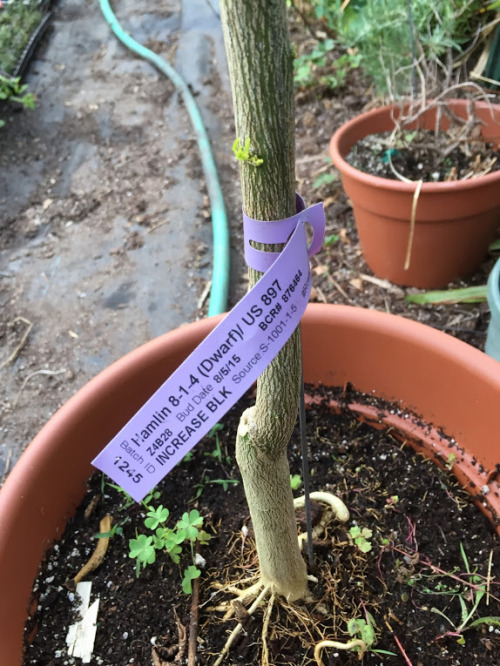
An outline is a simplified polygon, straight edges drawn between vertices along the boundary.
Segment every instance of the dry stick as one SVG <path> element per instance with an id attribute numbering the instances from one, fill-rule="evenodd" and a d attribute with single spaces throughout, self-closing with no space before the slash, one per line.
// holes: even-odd
<path id="1" fill-rule="evenodd" d="M 0 370 L 15 360 L 24 346 L 33 327 L 33 323 L 27 319 L 21 316 L 17 316 L 11 323 L 14 324 L 19 321 L 23 322 L 27 327 L 19 344 L 10 355 L 7 359 L 0 364 Z"/>
<path id="2" fill-rule="evenodd" d="M 393 635 L 394 639 L 404 658 L 408 666 L 412 666 L 412 662 L 410 660 L 403 647 L 398 638 L 394 633 Z"/>
<path id="3" fill-rule="evenodd" d="M 408 270 L 410 266 L 412 248 L 413 244 L 415 226 L 417 206 L 420 193 L 423 182 L 423 180 L 419 180 L 417 184 L 413 197 L 410 226 L 410 231 L 405 261 L 404 270 Z"/>
<path id="4" fill-rule="evenodd" d="M 109 542 L 109 537 L 100 537 L 98 541 L 97 545 L 93 553 L 85 565 L 79 571 L 74 578 L 67 580 L 64 584 L 70 591 L 74 591 L 79 582 L 89 573 L 96 569 L 102 562 L 107 550 Z M 100 522 L 100 533 L 106 533 L 110 531 L 112 520 L 110 515 L 108 513 Z"/>
<path id="5" fill-rule="evenodd" d="M 43 369 L 35 371 L 26 377 L 21 386 L 18 392 L 14 401 L 14 407 L 16 407 L 21 394 L 28 382 L 34 377 L 38 375 L 56 376 L 57 375 L 62 374 L 68 371 L 64 368 L 56 371 L 45 370 Z"/>
<path id="6" fill-rule="evenodd" d="M 199 599 L 200 577 L 198 577 L 193 580 L 192 588 L 192 597 L 190 613 L 189 633 L 188 652 L 188 666 L 195 666 L 196 664 L 197 641 L 198 635 L 198 611 Z M 199 542 L 197 542 L 196 552 L 199 552 Z"/>
<path id="7" fill-rule="evenodd" d="M 493 554 L 493 549 L 491 549 L 490 552 L 488 563 L 487 583 L 486 592 L 486 606 L 489 606 L 490 597 L 491 575 L 492 560 Z"/>
<path id="8" fill-rule="evenodd" d="M 410 266 L 414 235 L 417 207 L 421 188 L 423 184 L 423 180 L 421 180 L 416 183 L 416 188 L 413 197 L 410 226 L 410 231 L 405 259 L 404 270 L 408 270 Z M 397 171 L 392 163 L 391 157 L 389 152 L 388 157 L 389 166 L 398 179 L 406 183 L 412 183 L 415 182 L 405 177 Z"/>

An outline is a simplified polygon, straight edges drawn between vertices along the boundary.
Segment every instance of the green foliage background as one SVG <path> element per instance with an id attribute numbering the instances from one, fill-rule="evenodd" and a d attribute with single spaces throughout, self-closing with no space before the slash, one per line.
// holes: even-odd
<path id="1" fill-rule="evenodd" d="M 394 97 L 406 95 L 411 91 L 412 70 L 411 27 L 409 16 L 408 0 L 351 0 L 342 11 L 342 0 L 311 0 L 307 5 L 306 15 L 312 20 L 320 23 L 328 35 L 305 59 L 310 61 L 312 70 L 320 52 L 324 56 L 326 42 L 330 48 L 336 47 L 340 52 L 350 53 L 350 60 L 344 59 L 344 66 L 359 66 L 365 74 L 372 79 L 378 94 L 390 94 Z M 487 16 L 496 3 L 489 0 L 410 0 L 416 47 L 416 58 L 424 60 L 427 65 L 434 64 L 439 69 L 448 53 L 458 58 L 477 34 L 479 27 L 487 21 Z M 306 72 L 303 55 L 296 67 L 296 79 Z M 353 52 L 358 57 L 354 61 Z"/>
<path id="2" fill-rule="evenodd" d="M 42 17 L 42 14 L 35 0 L 31 0 L 27 3 L 18 0 L 17 2 L 6 4 L 0 9 L 0 69 L 4 72 L 11 75 L 32 33 L 39 23 Z"/>

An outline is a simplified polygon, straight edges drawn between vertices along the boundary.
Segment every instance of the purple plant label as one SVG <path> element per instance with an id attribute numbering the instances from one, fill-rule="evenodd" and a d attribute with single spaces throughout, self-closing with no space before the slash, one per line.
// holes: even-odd
<path id="1" fill-rule="evenodd" d="M 270 363 L 297 327 L 308 303 L 311 287 L 307 241 L 304 223 L 299 222 L 285 248 L 262 278 L 163 384 L 93 461 L 93 465 L 107 474 L 137 501 L 141 501 L 226 413 L 240 398 Z"/>

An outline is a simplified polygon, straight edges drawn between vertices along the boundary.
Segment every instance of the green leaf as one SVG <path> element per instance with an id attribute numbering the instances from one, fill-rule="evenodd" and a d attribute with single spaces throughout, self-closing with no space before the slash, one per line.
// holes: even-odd
<path id="1" fill-rule="evenodd" d="M 206 545 L 208 542 L 212 537 L 205 531 L 200 529 L 197 539 L 201 545 Z"/>
<path id="2" fill-rule="evenodd" d="M 337 180 L 337 174 L 330 172 L 326 172 L 319 175 L 314 181 L 312 186 L 315 190 L 324 185 L 329 185 Z"/>
<path id="3" fill-rule="evenodd" d="M 361 629 L 361 639 L 366 643 L 368 647 L 372 646 L 376 640 L 376 636 L 374 628 L 370 624 L 366 623 Z"/>
<path id="4" fill-rule="evenodd" d="M 208 434 L 208 437 L 214 437 L 214 436 L 216 432 L 224 429 L 224 424 L 220 423 L 216 423 L 210 430 Z"/>
<path id="5" fill-rule="evenodd" d="M 366 553 L 372 550 L 372 544 L 361 537 L 361 538 L 355 540 L 355 542 L 361 552 Z"/>
<path id="6" fill-rule="evenodd" d="M 142 534 L 135 539 L 131 539 L 129 543 L 129 557 L 137 559 L 137 562 L 144 566 L 154 563 L 156 558 L 156 554 L 153 542 L 153 537 Z"/>
<path id="7" fill-rule="evenodd" d="M 500 627 L 500 617 L 496 616 L 485 616 L 487 617 L 482 617 L 475 620 L 468 625 L 468 629 L 472 628 L 477 627 L 484 624 L 496 626 Z"/>
<path id="8" fill-rule="evenodd" d="M 461 626 L 465 625 L 467 621 L 468 615 L 468 610 L 467 606 L 463 597 L 459 595 L 458 598 L 460 604 L 461 610 Z"/>
<path id="9" fill-rule="evenodd" d="M 341 237 L 337 234 L 332 234 L 324 237 L 324 245 L 327 246 L 333 245 L 333 244 L 338 242 L 340 238 Z"/>
<path id="10" fill-rule="evenodd" d="M 468 303 L 478 303 L 486 301 L 487 288 L 486 285 L 475 286 L 459 289 L 440 291 L 432 291 L 419 294 L 409 294 L 405 297 L 407 302 L 418 304 L 445 304 Z"/>
<path id="11" fill-rule="evenodd" d="M 150 508 L 147 514 L 147 516 L 144 522 L 145 525 L 148 529 L 155 530 L 160 524 L 165 523 L 168 518 L 169 514 L 169 510 L 161 505 L 159 505 L 156 509 Z"/>
<path id="12" fill-rule="evenodd" d="M 184 535 L 183 539 L 196 540 L 199 530 L 197 528 L 203 524 L 203 519 L 199 514 L 198 510 L 194 509 L 189 512 L 185 512 L 177 525 L 178 533 Z"/>
<path id="13" fill-rule="evenodd" d="M 292 490 L 297 490 L 302 484 L 302 480 L 300 475 L 298 474 L 293 474 L 295 475 L 290 475 L 290 483 Z"/>
<path id="14" fill-rule="evenodd" d="M 192 594 L 192 580 L 196 579 L 201 575 L 201 571 L 194 565 L 190 565 L 187 569 L 184 570 L 184 576 L 182 582 L 182 588 L 185 594 Z"/>

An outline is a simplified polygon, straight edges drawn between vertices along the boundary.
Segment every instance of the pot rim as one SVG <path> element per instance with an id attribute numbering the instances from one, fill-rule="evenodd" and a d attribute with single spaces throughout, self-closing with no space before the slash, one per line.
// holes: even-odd
<path id="1" fill-rule="evenodd" d="M 500 375 L 496 361 L 477 349 L 460 340 L 420 322 L 404 317 L 380 311 L 345 305 L 310 303 L 307 307 L 303 320 L 307 326 L 313 327 L 331 316 L 340 324 L 351 322 L 363 331 L 372 330 L 380 334 L 398 338 L 452 361 L 459 359 L 460 364 L 466 366 L 470 372 L 481 377 L 500 393 Z M 49 445 L 60 424 L 71 418 L 77 413 L 82 402 L 119 382 L 131 366 L 138 367 L 152 354 L 167 344 L 171 347 L 185 347 L 193 339 L 203 340 L 227 314 L 223 314 L 189 323 L 151 340 L 131 351 L 100 372 L 77 391 L 47 422 L 27 446 L 0 489 L 0 499 L 4 499 L 14 481 L 23 473 L 35 469 L 42 449 Z M 494 268 L 500 278 L 500 258 Z M 0 500 L 0 518 L 5 504 Z M 398 399 L 394 396 L 383 396 L 387 400 Z"/>
<path id="2" fill-rule="evenodd" d="M 345 156 L 359 139 L 350 143 L 347 152 L 342 152 L 339 147 L 341 142 L 355 129 L 361 127 L 373 118 L 382 117 L 400 108 L 397 104 L 390 104 L 359 114 L 339 127 L 334 133 L 329 142 L 329 153 L 333 163 L 340 173 L 355 180 L 377 188 L 405 193 L 413 195 L 418 181 L 413 181 L 409 183 L 397 180 L 393 180 L 361 171 L 346 161 Z M 423 182 L 419 196 L 426 194 L 439 194 L 453 192 L 458 187 L 465 190 L 489 185 L 498 181 L 500 187 L 500 169 L 477 178 L 447 182 Z M 484 102 L 476 102 L 478 108 L 493 107 L 494 111 L 500 113 L 500 104 L 488 104 Z M 447 101 L 450 105 L 464 106 L 468 100 L 455 99 Z M 371 135 L 368 131 L 363 137 Z"/>

